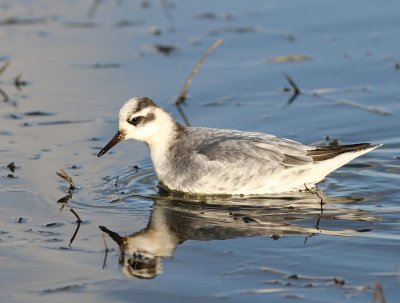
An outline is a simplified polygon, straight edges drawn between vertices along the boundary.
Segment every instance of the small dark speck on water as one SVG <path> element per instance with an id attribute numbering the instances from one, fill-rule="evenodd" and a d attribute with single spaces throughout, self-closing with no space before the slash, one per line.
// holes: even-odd
<path id="1" fill-rule="evenodd" d="M 292 279 L 296 280 L 300 278 L 299 277 L 297 274 L 293 274 L 293 275 L 288 276 L 288 279 Z"/>
<path id="2" fill-rule="evenodd" d="M 39 111 L 30 111 L 32 112 L 27 112 L 26 111 L 25 116 L 51 116 L 56 114 L 54 113 Z"/>
<path id="3" fill-rule="evenodd" d="M 365 228 L 367 229 L 360 229 L 356 231 L 358 232 L 369 232 L 373 230 L 371 229 Z"/>
<path id="4" fill-rule="evenodd" d="M 80 165 L 73 164 L 73 165 L 67 167 L 70 169 L 80 169 L 83 167 Z"/>
<path id="5" fill-rule="evenodd" d="M 57 249 L 62 250 L 70 250 L 70 248 L 66 247 L 60 247 Z"/>
<path id="6" fill-rule="evenodd" d="M 43 227 L 47 227 L 49 228 L 62 226 L 63 225 L 62 223 L 53 222 L 43 225 Z"/>
<path id="7" fill-rule="evenodd" d="M 245 223 L 256 222 L 258 222 L 256 220 L 250 217 L 246 216 L 245 215 L 242 219 Z"/>
<path id="8" fill-rule="evenodd" d="M 156 44 L 153 46 L 155 50 L 159 53 L 161 53 L 165 55 L 170 55 L 172 53 L 177 51 L 177 48 L 175 46 L 171 45 Z"/>
<path id="9" fill-rule="evenodd" d="M 13 174 L 12 175 L 11 173 L 7 175 L 7 179 L 8 178 L 14 179 L 19 178 Z"/>
<path id="10" fill-rule="evenodd" d="M 270 237 L 274 240 L 278 240 L 282 237 L 279 235 L 275 234 Z"/>
<path id="11" fill-rule="evenodd" d="M 396 62 L 398 63 L 395 63 L 395 70 L 400 70 L 400 63 Z"/>
<path id="12" fill-rule="evenodd" d="M 242 33 L 247 33 L 256 32 L 256 29 L 254 27 L 250 26 L 243 26 L 239 27 L 231 27 L 226 29 L 227 32 Z"/>
<path id="13" fill-rule="evenodd" d="M 18 223 L 23 223 L 27 222 L 27 219 L 22 217 L 20 217 L 15 221 Z"/>
<path id="14" fill-rule="evenodd" d="M 47 289 L 40 292 L 44 294 L 49 294 L 53 293 L 69 291 L 76 289 L 82 288 L 84 286 L 78 285 L 67 285 L 67 286 L 51 289 Z"/>
<path id="15" fill-rule="evenodd" d="M 344 279 L 337 277 L 336 276 L 333 280 L 336 285 L 345 285 L 346 283 Z"/>
<path id="16" fill-rule="evenodd" d="M 29 83 L 27 81 L 22 79 L 22 75 L 18 75 L 14 80 L 14 84 L 17 89 L 20 90 L 23 86 L 27 86 Z"/>
<path id="17" fill-rule="evenodd" d="M 16 168 L 16 166 L 14 162 L 12 162 L 8 164 L 7 167 L 12 173 L 14 173 Z"/>
<path id="18" fill-rule="evenodd" d="M 43 23 L 47 20 L 44 18 L 29 18 L 25 19 L 14 17 L 10 17 L 0 21 L 0 26 L 15 25 L 29 25 Z"/>

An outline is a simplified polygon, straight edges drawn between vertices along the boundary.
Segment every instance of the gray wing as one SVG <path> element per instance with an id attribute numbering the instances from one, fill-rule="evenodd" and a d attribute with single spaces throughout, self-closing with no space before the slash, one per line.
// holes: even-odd
<path id="1" fill-rule="evenodd" d="M 268 169 L 273 169 L 278 167 L 285 168 L 309 164 L 313 161 L 312 157 L 307 155 L 307 151 L 312 150 L 313 148 L 294 141 L 260 133 L 243 132 L 223 130 L 214 130 L 206 140 L 201 140 L 201 144 L 198 147 L 198 153 L 205 156 L 211 161 L 221 162 L 227 165 L 253 166 L 264 167 Z"/>

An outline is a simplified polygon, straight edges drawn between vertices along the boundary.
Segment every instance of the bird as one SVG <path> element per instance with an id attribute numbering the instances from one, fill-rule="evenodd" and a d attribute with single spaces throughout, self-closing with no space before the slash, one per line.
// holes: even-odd
<path id="1" fill-rule="evenodd" d="M 208 128 L 202 127 L 186 127 L 177 122 L 172 115 L 160 107 L 151 99 L 147 97 L 134 97 L 124 103 L 119 112 L 119 127 L 117 132 L 98 154 L 99 158 L 120 141 L 131 139 L 145 142 L 148 147 L 155 172 L 161 187 L 171 192 L 196 195 L 252 195 L 275 194 L 297 191 L 301 191 L 313 188 L 330 173 L 354 159 L 381 146 L 368 143 L 320 147 L 303 144 L 292 140 L 258 132 L 248 132 L 236 130 Z"/>

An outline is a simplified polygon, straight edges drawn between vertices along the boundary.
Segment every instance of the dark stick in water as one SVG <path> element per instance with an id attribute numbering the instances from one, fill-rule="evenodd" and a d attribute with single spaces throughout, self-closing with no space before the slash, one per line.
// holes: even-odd
<path id="1" fill-rule="evenodd" d="M 215 50 L 222 42 L 223 41 L 222 39 L 218 39 L 204 54 L 200 59 L 196 65 L 194 67 L 189 75 L 180 92 L 180 93 L 175 101 L 175 105 L 180 105 L 184 103 L 185 102 L 187 93 L 190 85 L 192 81 L 195 76 L 199 71 L 202 65 L 205 61 L 211 52 Z"/>
<path id="2" fill-rule="evenodd" d="M 76 224 L 77 222 L 77 226 L 75 230 L 73 235 L 70 240 L 69 246 L 70 248 L 79 230 L 80 226 L 80 225 L 82 221 L 79 216 L 72 207 L 71 209 L 70 207 L 70 211 L 75 215 L 77 219 Z"/>

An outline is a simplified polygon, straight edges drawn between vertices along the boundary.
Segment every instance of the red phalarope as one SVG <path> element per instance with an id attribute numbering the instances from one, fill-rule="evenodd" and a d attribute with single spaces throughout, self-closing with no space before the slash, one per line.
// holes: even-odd
<path id="1" fill-rule="evenodd" d="M 367 143 L 337 146 L 318 147 L 305 145 L 291 140 L 261 133 L 219 129 L 190 127 L 185 127 L 175 121 L 172 116 L 146 97 L 135 97 L 126 102 L 119 111 L 119 129 L 117 133 L 105 147 L 98 153 L 98 157 L 102 156 L 117 143 L 126 139 L 135 139 L 147 143 L 156 174 L 162 186 L 174 191 L 192 194 L 200 194 L 217 195 L 222 194 L 237 195 L 272 194 L 299 190 L 314 186 L 328 174 L 352 160 L 380 146 Z"/>

